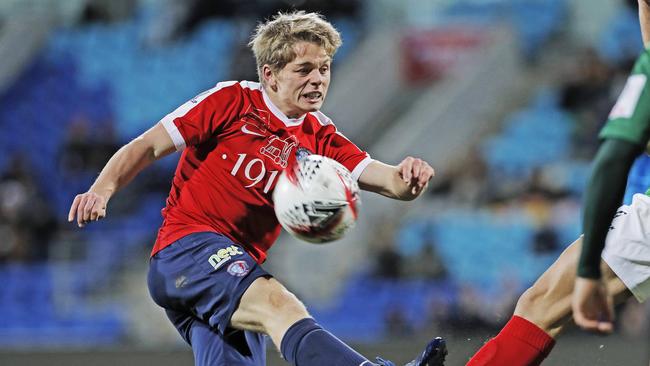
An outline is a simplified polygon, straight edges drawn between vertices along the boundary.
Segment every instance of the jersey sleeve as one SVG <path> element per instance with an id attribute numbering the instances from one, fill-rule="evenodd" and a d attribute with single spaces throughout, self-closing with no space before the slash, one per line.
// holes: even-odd
<path id="1" fill-rule="evenodd" d="M 225 125 L 238 117 L 243 106 L 243 93 L 237 82 L 221 82 L 211 89 L 205 91 L 188 101 L 166 116 L 160 121 L 172 139 L 177 150 L 182 150 L 187 146 L 198 145 L 217 133 Z"/>
<path id="2" fill-rule="evenodd" d="M 623 140 L 639 145 L 645 145 L 650 137 L 650 88 L 648 84 L 648 77 L 650 74 L 650 55 L 649 51 L 644 51 L 637 60 L 633 69 L 619 97 L 610 114 L 607 122 L 598 136 L 603 139 L 608 138 L 615 138 Z"/>
<path id="3" fill-rule="evenodd" d="M 316 153 L 333 159 L 345 166 L 352 174 L 353 179 L 358 180 L 363 171 L 373 160 L 368 153 L 362 150 L 337 130 L 331 120 L 326 119 L 325 123 L 321 122 L 323 125 L 316 135 L 317 139 L 317 149 Z M 319 120 L 323 121 L 322 118 L 327 118 L 320 112 Z"/>

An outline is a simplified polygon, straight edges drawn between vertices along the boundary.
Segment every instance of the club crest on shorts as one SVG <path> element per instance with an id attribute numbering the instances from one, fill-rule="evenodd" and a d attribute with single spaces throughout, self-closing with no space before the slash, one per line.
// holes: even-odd
<path id="1" fill-rule="evenodd" d="M 242 260 L 239 260 L 232 263 L 228 266 L 227 271 L 230 275 L 234 276 L 239 277 L 245 276 L 250 270 L 250 268 L 247 262 Z"/>

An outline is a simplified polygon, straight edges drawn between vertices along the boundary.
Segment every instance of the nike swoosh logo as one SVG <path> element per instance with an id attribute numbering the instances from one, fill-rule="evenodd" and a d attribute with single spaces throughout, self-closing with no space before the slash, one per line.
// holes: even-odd
<path id="1" fill-rule="evenodd" d="M 248 129 L 246 124 L 245 124 L 241 127 L 241 131 L 246 134 L 254 135 L 258 136 L 265 137 L 265 135 L 261 133 L 253 131 L 252 131 Z"/>

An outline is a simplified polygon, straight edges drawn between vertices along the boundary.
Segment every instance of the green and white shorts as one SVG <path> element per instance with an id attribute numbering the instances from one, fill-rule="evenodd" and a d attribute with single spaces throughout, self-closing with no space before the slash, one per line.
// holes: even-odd
<path id="1" fill-rule="evenodd" d="M 605 247 L 602 253 L 602 258 L 640 302 L 645 301 L 650 295 L 650 196 L 642 194 L 634 194 L 631 205 L 624 205 L 619 208 L 611 224 L 606 240 Z"/>

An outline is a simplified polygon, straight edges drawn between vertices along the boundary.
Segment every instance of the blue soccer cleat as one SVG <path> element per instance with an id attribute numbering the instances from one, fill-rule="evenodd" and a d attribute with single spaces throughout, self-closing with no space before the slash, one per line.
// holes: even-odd
<path id="1" fill-rule="evenodd" d="M 419 357 L 412 361 L 406 364 L 405 366 L 444 366 L 445 358 L 447 354 L 446 343 L 444 339 L 440 337 L 437 337 L 430 341 L 427 345 L 425 349 Z"/>
<path id="2" fill-rule="evenodd" d="M 436 337 L 430 342 L 420 356 L 414 360 L 406 364 L 405 366 L 444 366 L 445 358 L 447 354 L 446 343 L 444 339 L 440 337 Z M 393 362 L 382 359 L 377 357 L 378 366 L 396 366 Z"/>

